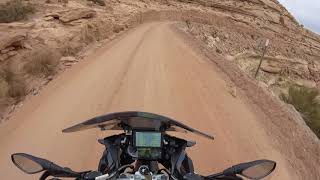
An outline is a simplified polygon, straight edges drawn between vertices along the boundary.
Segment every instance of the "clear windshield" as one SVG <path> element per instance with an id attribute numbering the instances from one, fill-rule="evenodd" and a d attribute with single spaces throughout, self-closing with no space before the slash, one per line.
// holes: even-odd
<path id="1" fill-rule="evenodd" d="M 63 132 L 72 132 L 81 131 L 87 129 L 95 128 L 99 128 L 102 130 L 122 130 L 125 126 L 129 127 L 133 130 L 140 129 L 146 130 L 163 131 L 174 131 L 185 132 L 187 131 L 198 134 L 210 139 L 215 139 L 209 135 L 189 127 L 181 123 L 170 118 L 155 114 L 143 112 L 132 111 L 130 112 L 123 112 L 108 114 L 103 116 L 99 116 L 83 122 L 83 123 L 78 124 L 63 130 Z"/>

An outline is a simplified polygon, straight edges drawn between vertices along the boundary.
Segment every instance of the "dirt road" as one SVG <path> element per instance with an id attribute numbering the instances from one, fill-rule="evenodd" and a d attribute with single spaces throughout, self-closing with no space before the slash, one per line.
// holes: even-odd
<path id="1" fill-rule="evenodd" d="M 263 125 L 258 122 L 258 118 L 239 97 L 233 97 L 227 84 L 212 63 L 198 55 L 189 47 L 172 31 L 167 23 L 148 23 L 140 26 L 110 44 L 104 46 L 91 56 L 61 75 L 47 86 L 40 95 L 29 100 L 24 105 L 10 120 L 0 126 L 0 179 L 35 179 L 35 176 L 26 175 L 13 166 L 10 160 L 10 155 L 14 152 L 26 152 L 52 160 L 62 165 L 71 167 L 76 170 L 96 169 L 102 146 L 97 143 L 95 139 L 109 133 L 92 130 L 71 134 L 61 134 L 62 129 L 97 115 L 118 111 L 133 110 L 148 111 L 165 115 L 171 117 L 196 128 L 212 134 L 217 138 L 214 142 L 197 136 L 183 135 L 198 142 L 196 147 L 189 151 L 194 160 L 195 166 L 198 172 L 204 174 L 221 170 L 226 167 L 244 161 L 266 158 L 278 161 L 278 168 L 270 179 L 292 179 L 289 175 L 290 170 L 281 154 L 271 146 L 273 140 L 265 133 Z"/>

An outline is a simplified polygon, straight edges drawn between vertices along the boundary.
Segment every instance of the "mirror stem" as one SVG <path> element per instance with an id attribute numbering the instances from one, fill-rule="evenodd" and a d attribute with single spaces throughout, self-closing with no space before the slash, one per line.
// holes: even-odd
<path id="1" fill-rule="evenodd" d="M 39 180 L 47 180 L 45 179 L 51 175 L 48 171 L 45 171 L 41 176 Z"/>

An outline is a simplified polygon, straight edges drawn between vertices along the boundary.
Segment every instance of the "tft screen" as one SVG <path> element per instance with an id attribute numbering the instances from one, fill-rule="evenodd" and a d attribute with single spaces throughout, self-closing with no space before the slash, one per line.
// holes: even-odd
<path id="1" fill-rule="evenodd" d="M 155 132 L 136 132 L 135 135 L 135 143 L 136 147 L 147 147 L 160 148 L 161 146 L 161 133 Z"/>

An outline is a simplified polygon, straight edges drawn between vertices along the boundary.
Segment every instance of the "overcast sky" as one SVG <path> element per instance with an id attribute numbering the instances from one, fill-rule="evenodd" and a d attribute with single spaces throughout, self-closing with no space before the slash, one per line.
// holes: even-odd
<path id="1" fill-rule="evenodd" d="M 284 5 L 289 12 L 294 15 L 294 16 L 301 24 L 315 32 L 320 33 L 320 0 L 277 0 L 283 5 Z"/>

